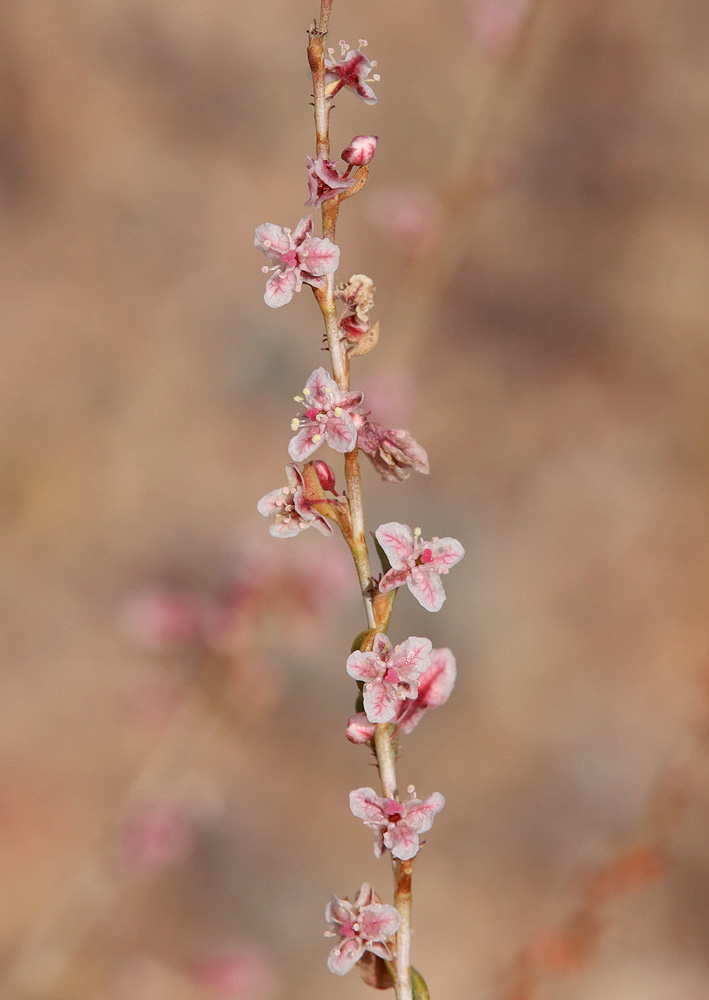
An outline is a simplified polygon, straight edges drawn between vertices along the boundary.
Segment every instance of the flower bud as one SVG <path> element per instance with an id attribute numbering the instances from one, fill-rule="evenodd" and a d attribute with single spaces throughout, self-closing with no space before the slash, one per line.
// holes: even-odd
<path id="1" fill-rule="evenodd" d="M 312 463 L 320 483 L 323 489 L 330 492 L 335 493 L 335 474 L 329 465 L 325 461 L 317 460 Z"/>
<path id="2" fill-rule="evenodd" d="M 346 737 L 351 743 L 358 744 L 364 744 L 369 742 L 373 737 L 376 729 L 376 725 L 369 722 L 364 712 L 360 712 L 350 717 L 346 730 Z"/>
<path id="3" fill-rule="evenodd" d="M 357 167 L 369 164 L 373 157 L 378 141 L 378 136 L 366 135 L 358 135 L 353 138 L 347 148 L 341 154 L 341 158 L 346 162 Z"/>

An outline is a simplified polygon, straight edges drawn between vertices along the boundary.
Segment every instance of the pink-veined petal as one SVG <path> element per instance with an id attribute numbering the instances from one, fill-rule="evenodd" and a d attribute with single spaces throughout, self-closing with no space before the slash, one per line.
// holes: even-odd
<path id="1" fill-rule="evenodd" d="M 410 571 L 407 567 L 402 569 L 391 569 L 383 576 L 379 584 L 379 592 L 386 593 L 396 588 L 401 586 L 408 581 Z"/>
<path id="2" fill-rule="evenodd" d="M 282 255 L 292 248 L 291 240 L 284 228 L 271 223 L 266 223 L 256 226 L 254 244 L 275 263 L 279 262 Z"/>
<path id="3" fill-rule="evenodd" d="M 402 823 L 407 825 L 418 834 L 427 832 L 431 827 L 436 814 L 442 810 L 445 804 L 445 799 L 440 793 L 434 792 L 426 799 L 422 801 L 414 799 L 404 805 Z"/>
<path id="4" fill-rule="evenodd" d="M 386 960 L 391 960 L 393 956 L 389 947 L 383 942 L 378 942 L 368 942 L 365 948 L 365 950 L 370 952 Z"/>
<path id="5" fill-rule="evenodd" d="M 329 274 L 335 271 L 339 265 L 340 249 L 328 239 L 308 238 L 298 248 L 298 258 L 300 269 L 310 275 L 321 276 Z"/>
<path id="6" fill-rule="evenodd" d="M 439 611 L 446 599 L 444 588 L 440 578 L 434 570 L 417 566 L 411 572 L 406 581 L 409 589 L 414 596 L 423 607 L 432 612 Z"/>
<path id="7" fill-rule="evenodd" d="M 313 220 L 311 216 L 306 216 L 301 219 L 292 234 L 293 243 L 298 246 L 309 236 L 313 228 Z"/>
<path id="8" fill-rule="evenodd" d="M 298 276 L 294 270 L 281 271 L 277 269 L 267 280 L 264 300 L 267 305 L 272 308 L 277 308 L 289 303 L 292 299 L 298 283 Z"/>
<path id="9" fill-rule="evenodd" d="M 323 440 L 319 425 L 315 424 L 310 424 L 303 428 L 290 440 L 288 448 L 289 455 L 296 461 L 303 462 L 320 447 Z"/>
<path id="10" fill-rule="evenodd" d="M 377 539 L 394 569 L 404 569 L 407 565 L 407 559 L 413 555 L 414 549 L 414 535 L 411 528 L 398 522 L 389 522 L 379 526 L 375 533 Z"/>
<path id="11" fill-rule="evenodd" d="M 356 908 L 360 909 L 375 902 L 375 896 L 373 888 L 370 884 L 365 882 L 361 886 L 354 904 Z"/>
<path id="12" fill-rule="evenodd" d="M 354 816 L 361 819 L 368 825 L 378 826 L 386 825 L 387 821 L 384 813 L 383 800 L 379 798 L 371 787 L 363 787 L 349 793 L 350 808 Z"/>
<path id="13" fill-rule="evenodd" d="M 365 684 L 363 695 L 365 713 L 370 722 L 379 724 L 391 721 L 395 716 L 399 701 L 393 688 L 382 681 L 375 680 Z"/>
<path id="14" fill-rule="evenodd" d="M 424 671 L 429 667 L 432 648 L 432 644 L 429 639 L 420 637 L 410 637 L 396 647 L 389 660 L 389 665 L 394 668 L 402 679 L 415 682 Z"/>
<path id="15" fill-rule="evenodd" d="M 360 81 L 356 88 L 358 95 L 369 105 L 374 105 L 378 102 L 378 98 L 370 85 L 364 81 Z"/>
<path id="16" fill-rule="evenodd" d="M 294 513 L 289 520 L 275 523 L 269 526 L 269 533 L 274 537 L 284 538 L 287 537 L 293 537 L 309 526 L 308 522 L 303 521 Z"/>
<path id="17" fill-rule="evenodd" d="M 309 377 L 306 383 L 305 390 L 306 388 L 305 396 L 308 407 L 313 404 L 322 408 L 329 404 L 329 401 L 339 392 L 337 384 L 324 367 L 321 366 L 314 370 Z"/>
<path id="18" fill-rule="evenodd" d="M 327 905 L 325 913 L 325 918 L 328 923 L 335 924 L 342 924 L 355 918 L 355 910 L 352 904 L 347 900 L 343 900 L 335 896 L 331 900 Z"/>
<path id="19" fill-rule="evenodd" d="M 350 717 L 346 730 L 346 737 L 352 744 L 361 745 L 367 743 L 373 738 L 377 726 L 369 722 L 364 712 L 360 712 Z"/>
<path id="20" fill-rule="evenodd" d="M 372 903 L 363 907 L 360 912 L 359 919 L 362 936 L 370 941 L 384 941 L 396 932 L 400 923 L 400 917 L 395 908 L 391 905 L 379 903 Z"/>
<path id="21" fill-rule="evenodd" d="M 327 964 L 330 971 L 338 975 L 344 975 L 349 972 L 360 959 L 364 951 L 364 945 L 355 939 L 351 939 L 345 941 L 330 952 Z"/>
<path id="22" fill-rule="evenodd" d="M 299 272 L 303 283 L 304 282 L 315 288 L 323 288 L 326 284 L 326 278 L 323 276 L 315 276 L 305 273 Z"/>
<path id="23" fill-rule="evenodd" d="M 419 851 L 419 837 L 415 832 L 402 821 L 385 832 L 383 839 L 384 845 L 391 850 L 392 856 L 401 860 L 408 860 L 414 857 Z"/>
<path id="24" fill-rule="evenodd" d="M 349 676 L 356 680 L 365 681 L 369 681 L 378 677 L 381 672 L 380 664 L 377 657 L 371 652 L 354 651 L 348 658 L 346 664 L 346 670 Z"/>
<path id="25" fill-rule="evenodd" d="M 332 449 L 343 454 L 349 452 L 356 448 L 357 432 L 354 423 L 351 417 L 346 411 L 342 411 L 341 415 L 337 416 L 333 413 L 329 414 L 325 428 L 325 438 Z"/>
<path id="26" fill-rule="evenodd" d="M 340 394 L 338 403 L 343 409 L 350 410 L 358 406 L 362 402 L 363 394 L 361 391 L 350 391 Z"/>
<path id="27" fill-rule="evenodd" d="M 386 657 L 391 653 L 393 648 L 390 639 L 383 633 L 377 633 L 373 641 L 372 651 L 379 659 Z"/>
<path id="28" fill-rule="evenodd" d="M 290 498 L 281 488 L 269 492 L 258 501 L 257 506 L 258 513 L 265 517 L 273 517 L 283 509 L 283 501 L 289 502 Z"/>
<path id="29" fill-rule="evenodd" d="M 303 478 L 301 473 L 297 466 L 288 464 L 285 468 L 285 471 L 288 482 L 291 489 L 294 490 L 302 489 L 303 483 Z"/>
<path id="30" fill-rule="evenodd" d="M 431 550 L 433 558 L 429 565 L 436 569 L 452 567 L 463 558 L 465 551 L 460 542 L 453 538 L 446 537 L 434 542 L 427 543 Z"/>
<path id="31" fill-rule="evenodd" d="M 453 689 L 457 674 L 456 661 L 450 649 L 446 648 L 432 650 L 430 667 L 425 671 L 419 681 L 419 697 L 425 708 L 434 708 L 443 705 L 448 699 Z"/>

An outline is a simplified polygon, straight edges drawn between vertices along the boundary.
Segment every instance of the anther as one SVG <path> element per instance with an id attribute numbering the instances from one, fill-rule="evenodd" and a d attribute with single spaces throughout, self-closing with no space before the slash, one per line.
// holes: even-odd
<path id="1" fill-rule="evenodd" d="M 265 274 L 269 273 L 270 268 L 266 265 L 265 265 L 261 267 L 261 271 L 264 275 Z"/>
<path id="2" fill-rule="evenodd" d="M 318 434 L 313 435 L 312 440 L 314 442 L 318 442 L 322 439 L 322 435 L 318 433 Z"/>
<path id="3" fill-rule="evenodd" d="M 306 386 L 303 391 L 304 396 L 308 396 L 311 395 L 311 391 Z"/>
<path id="4" fill-rule="evenodd" d="M 334 412 L 335 416 L 340 417 L 342 414 L 342 408 L 338 406 L 334 410 Z"/>
<path id="5" fill-rule="evenodd" d="M 296 431 L 297 431 L 300 425 L 299 419 L 294 417 L 291 421 L 290 424 L 291 430 Z"/>

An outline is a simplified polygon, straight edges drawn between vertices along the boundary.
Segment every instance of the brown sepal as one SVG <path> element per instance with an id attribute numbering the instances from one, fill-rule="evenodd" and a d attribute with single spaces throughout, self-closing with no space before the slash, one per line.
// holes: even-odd
<path id="1" fill-rule="evenodd" d="M 394 988 L 395 983 L 384 959 L 369 952 L 365 952 L 358 964 L 359 971 L 365 984 L 373 988 L 382 990 Z"/>
<path id="2" fill-rule="evenodd" d="M 370 352 L 377 345 L 379 337 L 379 321 L 370 327 L 360 340 L 348 348 L 348 356 L 353 357 L 362 356 Z"/>
<path id="3" fill-rule="evenodd" d="M 346 498 L 342 497 L 331 499 L 326 497 L 322 485 L 312 462 L 308 462 L 302 468 L 303 482 L 303 493 L 306 501 L 314 507 L 323 516 L 333 521 L 337 524 L 346 540 L 350 540 L 352 536 L 349 504 Z"/>

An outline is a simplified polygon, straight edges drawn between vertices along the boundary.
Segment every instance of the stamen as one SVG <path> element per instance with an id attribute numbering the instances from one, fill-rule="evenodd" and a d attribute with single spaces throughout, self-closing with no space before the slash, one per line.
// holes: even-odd
<path id="1" fill-rule="evenodd" d="M 358 40 L 358 44 L 360 48 L 362 48 L 367 47 L 368 43 L 367 39 L 363 39 L 361 38 L 359 39 Z"/>
<path id="2" fill-rule="evenodd" d="M 412 796 L 416 797 L 416 790 L 414 785 L 410 784 L 407 788 L 407 793 Z"/>
<path id="3" fill-rule="evenodd" d="M 290 494 L 290 490 L 289 487 L 285 487 L 281 490 L 284 495 L 288 495 Z"/>
<path id="4" fill-rule="evenodd" d="M 376 82 L 378 82 L 381 80 L 381 76 L 379 74 L 375 74 L 372 76 L 372 80 Z"/>
<path id="5" fill-rule="evenodd" d="M 342 414 L 342 408 L 338 406 L 334 410 L 334 412 L 335 416 L 340 417 Z"/>
<path id="6" fill-rule="evenodd" d="M 328 47 L 327 51 L 330 56 L 333 56 L 335 53 L 335 48 L 333 47 Z"/>
<path id="7" fill-rule="evenodd" d="M 311 391 L 309 388 L 305 387 L 303 390 L 303 394 L 304 396 L 308 396 L 311 395 Z"/>
<path id="8" fill-rule="evenodd" d="M 326 388 L 325 386 L 324 392 L 325 394 L 330 395 L 332 394 L 332 388 L 328 386 Z"/>
<path id="9" fill-rule="evenodd" d="M 312 440 L 314 442 L 318 442 L 322 439 L 322 435 L 318 433 L 318 434 L 313 435 Z"/>
<path id="10" fill-rule="evenodd" d="M 267 265 L 265 265 L 261 267 L 261 271 L 264 275 L 265 274 L 269 273 L 270 269 Z"/>
<path id="11" fill-rule="evenodd" d="M 295 402 L 303 403 L 305 402 L 304 398 L 301 396 L 294 396 L 293 398 Z"/>
<path id="12" fill-rule="evenodd" d="M 415 527 L 414 530 L 414 537 L 418 539 L 421 535 L 421 531 L 420 527 Z"/>
<path id="13" fill-rule="evenodd" d="M 294 417 L 290 422 L 290 426 L 292 431 L 297 431 L 300 425 L 300 422 L 298 418 Z"/>
<path id="14" fill-rule="evenodd" d="M 272 241 L 265 239 L 263 242 L 263 243 L 266 248 L 270 248 L 272 244 Z"/>

